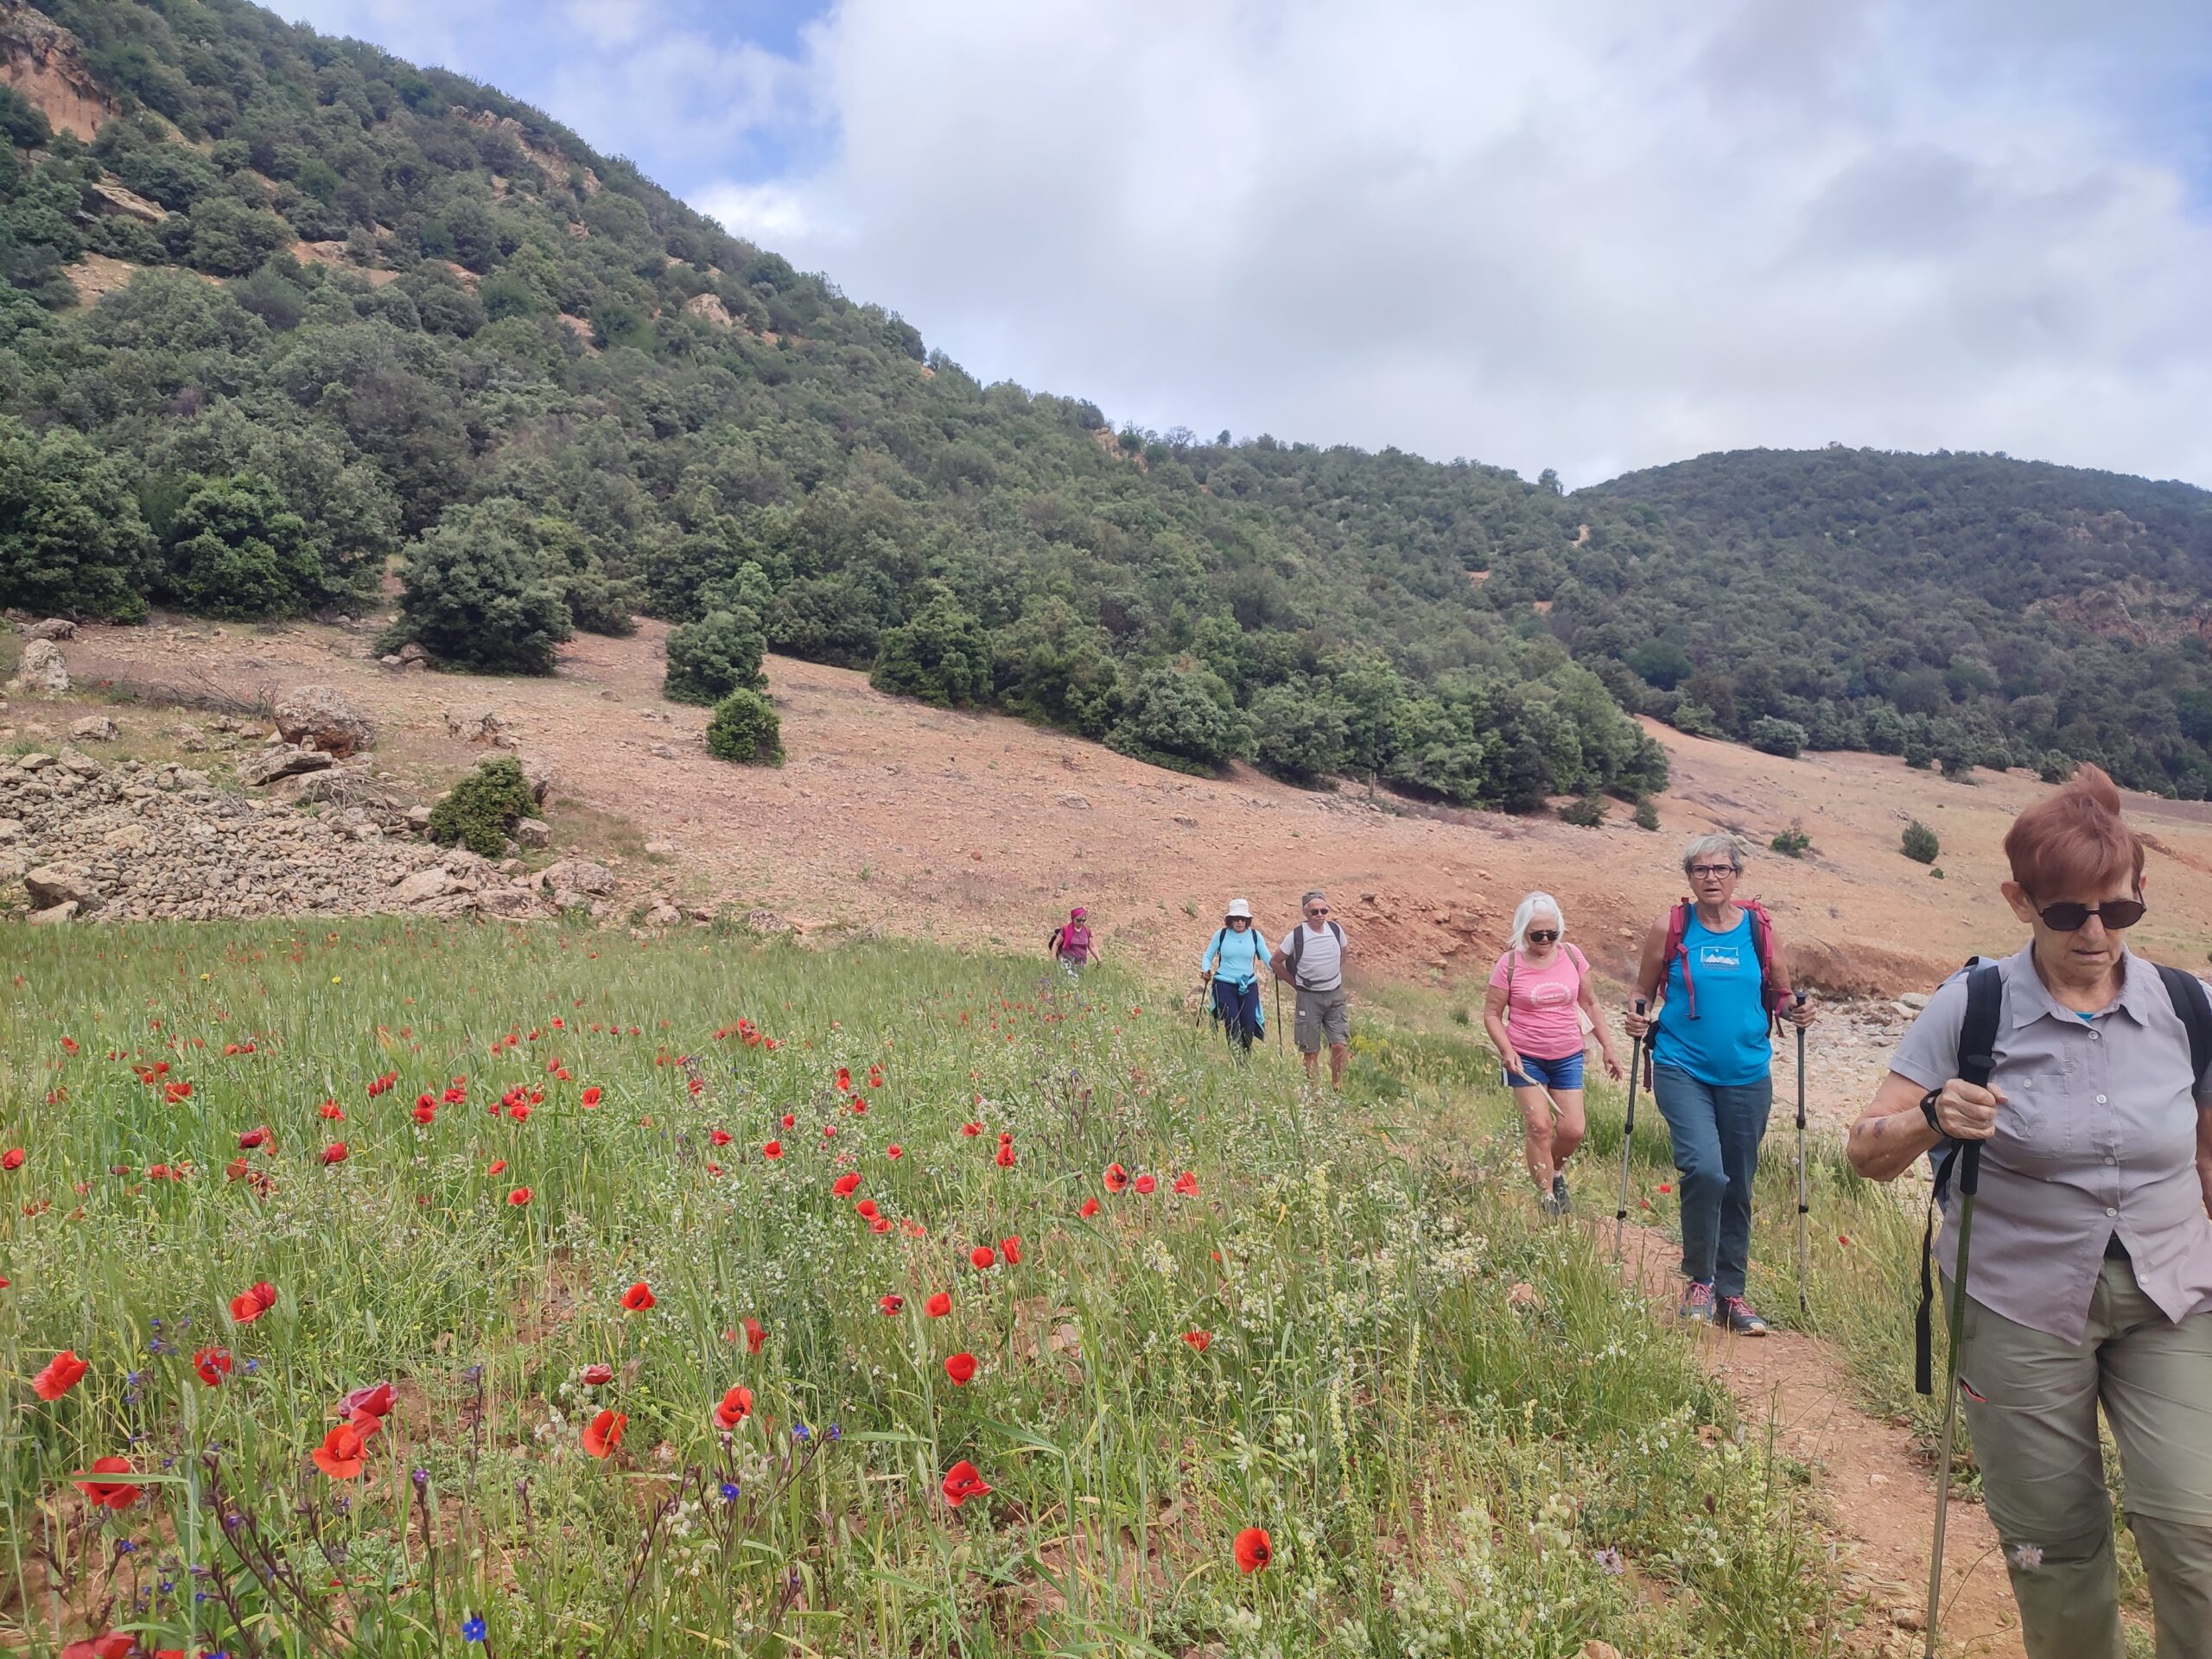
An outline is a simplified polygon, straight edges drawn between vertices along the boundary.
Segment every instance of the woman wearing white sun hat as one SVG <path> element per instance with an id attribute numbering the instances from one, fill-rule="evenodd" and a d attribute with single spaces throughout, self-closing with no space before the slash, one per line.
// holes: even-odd
<path id="1" fill-rule="evenodd" d="M 1228 905 L 1222 926 L 1211 938 L 1201 957 L 1201 975 L 1210 985 L 1214 1010 L 1230 1039 L 1249 1051 L 1263 1030 L 1264 1019 L 1258 987 L 1262 973 L 1268 968 L 1271 959 L 1268 942 L 1253 924 L 1249 902 L 1240 897 Z"/>

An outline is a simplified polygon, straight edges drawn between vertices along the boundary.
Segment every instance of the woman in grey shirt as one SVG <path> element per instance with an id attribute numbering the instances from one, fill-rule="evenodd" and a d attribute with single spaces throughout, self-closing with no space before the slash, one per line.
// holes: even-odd
<path id="1" fill-rule="evenodd" d="M 2187 1018 L 2208 1014 L 2199 982 L 2159 971 L 2124 948 L 2123 933 L 2144 915 L 2144 846 L 2120 816 L 2120 795 L 2102 771 L 2084 766 L 2071 782 L 2018 817 L 2004 842 L 2012 878 L 2001 889 L 2032 940 L 1995 968 L 2002 988 L 1986 1088 L 1960 1078 L 1967 976 L 1955 976 L 1935 993 L 1901 1045 L 1872 1103 L 1850 1132 L 1847 1155 L 1859 1173 L 1881 1181 L 1969 1140 L 1984 1144 L 1958 1377 L 1990 1514 L 2004 1546 L 2029 1659 L 2120 1659 L 2125 1654 L 2097 1414 L 2101 1400 L 2121 1457 L 2126 1516 L 2150 1579 L 2159 1659 L 2212 1659 L 2212 1083 L 2194 1070 Z M 1938 1255 L 1950 1295 L 1956 1248 L 1948 1226 Z"/>

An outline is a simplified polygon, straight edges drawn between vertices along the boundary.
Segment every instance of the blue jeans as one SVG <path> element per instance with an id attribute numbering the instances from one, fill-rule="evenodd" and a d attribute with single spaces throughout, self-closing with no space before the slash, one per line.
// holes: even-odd
<path id="1" fill-rule="evenodd" d="M 1679 1068 L 1655 1066 L 1653 1095 L 1669 1130 L 1679 1188 L 1684 1277 L 1712 1285 L 1718 1297 L 1744 1294 L 1751 1230 L 1753 1179 L 1772 1104 L 1771 1078 L 1740 1086 L 1708 1085 Z"/>
<path id="2" fill-rule="evenodd" d="M 1249 1050 L 1255 1038 L 1262 1033 L 1263 1018 L 1257 979 L 1241 985 L 1217 977 L 1212 984 L 1212 998 L 1215 1014 L 1224 1024 L 1225 1035 Z"/>
<path id="3" fill-rule="evenodd" d="M 1540 1086 L 1548 1090 L 1579 1090 L 1584 1087 L 1586 1052 L 1581 1050 L 1568 1057 L 1548 1060 L 1527 1054 L 1520 1055 L 1521 1072 L 1505 1074 L 1506 1086 L 1513 1088 Z"/>

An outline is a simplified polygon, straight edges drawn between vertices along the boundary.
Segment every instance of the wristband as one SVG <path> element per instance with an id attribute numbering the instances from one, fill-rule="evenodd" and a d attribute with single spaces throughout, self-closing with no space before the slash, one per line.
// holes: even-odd
<path id="1" fill-rule="evenodd" d="M 1936 1105 L 1942 1096 L 1942 1090 L 1929 1090 L 1919 1101 L 1920 1110 L 1930 1127 L 1940 1137 L 1949 1138 L 1941 1122 L 1936 1111 Z"/>

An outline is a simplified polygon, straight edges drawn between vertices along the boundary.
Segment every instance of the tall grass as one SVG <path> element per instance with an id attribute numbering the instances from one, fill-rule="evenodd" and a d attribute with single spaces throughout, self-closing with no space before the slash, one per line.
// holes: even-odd
<path id="1" fill-rule="evenodd" d="M 38 1656 L 115 1627 L 151 1649 L 263 1655 L 1104 1653 L 1577 1655 L 1593 1639 L 1632 1654 L 1788 1656 L 1828 1652 L 1848 1618 L 1792 1468 L 1575 1229 L 1540 1229 L 1520 1195 L 1503 1103 L 1468 1045 L 1399 1039 L 1366 1046 L 1347 1099 L 1310 1096 L 1274 1054 L 1237 1062 L 1205 1030 L 1110 974 L 1074 986 L 1022 963 L 883 944 L 817 954 L 701 935 L 641 944 L 614 934 L 379 923 L 9 932 L 14 982 L 0 1010 L 0 1144 L 27 1154 L 0 1185 L 0 1361 L 15 1402 L 0 1429 L 0 1638 Z M 311 1464 L 345 1392 L 390 1379 L 397 1399 L 355 1479 Z M 96 1510 L 72 1481 L 105 1455 L 129 1458 L 140 1503 Z M 26 1381 L 63 1348 L 92 1368 L 64 1397 L 38 1401 Z M 627 1414 L 613 1457 L 588 1456 L 582 1433 L 602 1408 Z M 1240 1573 L 1231 1539 L 1254 1525 L 1272 1535 L 1273 1563 Z M 955 1509 L 941 1488 L 962 1459 L 993 1489 Z M 231 1299 L 265 1281 L 274 1308 L 239 1324 Z M 217 1347 L 233 1360 L 218 1387 L 200 1381 L 194 1356 Z M 733 1433 L 713 1412 L 741 1383 L 753 1407 Z M 1011 1238 L 1020 1254 L 978 1270 L 969 1252 Z M 1112 1163 L 1157 1185 L 1107 1190 Z M 979 1362 L 964 1387 L 944 1366 L 958 1351 Z"/>

